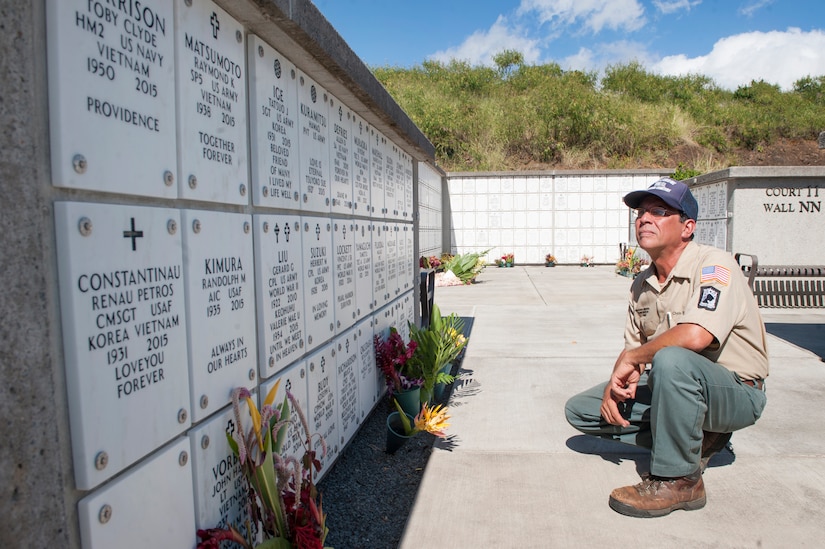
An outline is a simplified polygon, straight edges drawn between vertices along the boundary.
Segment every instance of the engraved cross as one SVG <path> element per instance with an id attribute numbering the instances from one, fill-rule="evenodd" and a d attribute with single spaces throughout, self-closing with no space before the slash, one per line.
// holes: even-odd
<path id="1" fill-rule="evenodd" d="M 131 230 L 123 231 L 123 238 L 132 238 L 132 250 L 136 252 L 136 238 L 143 238 L 143 231 L 136 230 L 135 225 L 135 219 L 133 216 L 131 219 Z"/>
<path id="2" fill-rule="evenodd" d="M 316 224 L 316 234 L 317 240 L 320 240 L 320 235 L 321 231 L 320 226 L 319 224 Z"/>
<path id="3" fill-rule="evenodd" d="M 220 25 L 217 14 L 213 12 L 210 18 L 210 24 L 212 27 L 213 38 L 218 39 L 218 30 L 220 29 Z"/>
<path id="4" fill-rule="evenodd" d="M 276 224 L 273 231 L 276 237 L 276 243 L 280 242 L 279 241 L 279 237 L 280 229 L 278 224 Z"/>

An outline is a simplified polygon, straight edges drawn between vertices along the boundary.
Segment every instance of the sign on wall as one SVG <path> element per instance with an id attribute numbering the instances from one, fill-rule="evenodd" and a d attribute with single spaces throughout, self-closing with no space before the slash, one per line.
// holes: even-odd
<path id="1" fill-rule="evenodd" d="M 55 208 L 60 296 L 75 478 L 78 489 L 90 489 L 124 469 L 185 430 L 191 423 L 186 341 L 186 320 L 179 211 L 170 209 L 66 202 L 56 202 Z"/>
<path id="2" fill-rule="evenodd" d="M 314 349 L 330 339 L 335 334 L 335 312 L 333 290 L 333 277 L 332 220 L 320 217 L 302 217 L 303 235 L 302 243 L 303 249 L 304 304 L 306 315 L 306 337 L 307 351 Z"/>
<path id="3" fill-rule="evenodd" d="M 370 315 L 373 308 L 373 272 L 371 223 L 364 221 L 356 220 L 354 225 L 355 233 L 355 279 L 356 313 L 359 320 Z"/>
<path id="4" fill-rule="evenodd" d="M 46 9 L 48 39 L 49 123 L 51 135 L 52 177 L 54 186 L 168 198 L 177 198 L 174 23 L 172 3 L 159 0 L 148 0 L 140 3 L 139 10 L 132 5 L 80 0 L 48 0 Z"/>
<path id="5" fill-rule="evenodd" d="M 335 331 L 339 333 L 353 325 L 357 317 L 357 302 L 355 293 L 356 285 L 355 244 L 355 222 L 351 220 L 337 220 L 333 220 L 334 272 Z"/>
<path id="6" fill-rule="evenodd" d="M 360 414 L 358 381 L 360 366 L 360 352 L 358 348 L 358 336 L 356 328 L 344 333 L 335 340 L 335 345 L 337 364 L 337 385 L 336 390 L 338 397 L 338 410 L 339 414 L 338 421 L 338 434 L 341 450 L 348 443 L 355 434 L 361 419 Z"/>
<path id="7" fill-rule="evenodd" d="M 184 269 L 187 295 L 187 332 L 190 364 L 191 408 L 194 421 L 199 421 L 230 402 L 231 392 L 235 387 L 245 386 L 250 389 L 256 385 L 257 347 L 256 343 L 254 261 L 251 216 L 221 212 L 186 210 L 181 212 L 182 224 Z"/>
<path id="8" fill-rule="evenodd" d="M 258 205 L 296 209 L 300 208 L 300 196 L 297 111 L 297 73 L 294 65 L 277 51 L 254 35 L 250 35 L 248 41 L 250 88 L 249 110 L 251 143 L 250 147 L 254 204 Z"/>
<path id="9" fill-rule="evenodd" d="M 352 172 L 353 194 L 353 208 L 355 214 L 366 216 L 370 214 L 371 195 L 370 188 L 370 127 L 362 118 L 353 113 L 352 132 Z"/>
<path id="10" fill-rule="evenodd" d="M 336 352 L 333 342 L 321 347 L 306 359 L 308 374 L 308 416 L 309 426 L 313 433 L 312 442 L 312 448 L 316 453 L 316 458 L 320 460 L 322 467 L 319 479 L 328 472 L 330 464 L 336 459 L 341 447 L 338 440 L 338 426 L 337 373 Z M 325 456 L 323 449 L 324 445 L 316 434 L 324 438 L 326 449 Z"/>
<path id="11" fill-rule="evenodd" d="M 326 213 L 330 212 L 331 205 L 330 194 L 329 135 L 329 110 L 330 96 L 323 88 L 306 75 L 299 71 L 297 90 L 298 100 L 298 119 L 302 202 L 301 206 L 304 211 Z"/>
<path id="12" fill-rule="evenodd" d="M 353 213 L 352 150 L 352 127 L 353 113 L 349 108 L 333 98 L 330 104 L 330 117 L 331 121 L 330 132 L 330 155 L 331 171 L 330 175 L 331 199 L 331 209 L 332 213 L 349 214 Z"/>
<path id="13" fill-rule="evenodd" d="M 370 214 L 377 218 L 384 218 L 386 215 L 385 198 L 385 183 L 386 177 L 385 172 L 386 168 L 385 159 L 386 138 L 378 131 L 370 126 L 370 180 L 371 184 L 370 195 L 371 199 Z"/>
<path id="14" fill-rule="evenodd" d="M 178 117 L 179 167 L 179 188 L 181 197 L 207 201 L 240 204 L 248 204 L 247 139 L 245 54 L 244 33 L 242 25 L 211 1 L 191 2 L 176 0 L 176 44 L 179 63 L 177 70 Z"/>
<path id="15" fill-rule="evenodd" d="M 255 234 L 254 243 L 258 321 L 259 364 L 261 378 L 267 378 L 289 365 L 304 354 L 305 338 L 304 313 L 304 287 L 301 235 L 301 221 L 299 216 L 257 215 L 252 217 Z"/>

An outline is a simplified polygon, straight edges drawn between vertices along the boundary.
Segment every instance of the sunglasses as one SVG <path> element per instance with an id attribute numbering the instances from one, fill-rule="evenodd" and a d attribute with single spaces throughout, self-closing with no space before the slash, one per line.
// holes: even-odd
<path id="1" fill-rule="evenodd" d="M 651 214 L 653 217 L 660 218 L 669 216 L 679 214 L 680 212 L 657 206 L 658 207 L 644 208 L 635 208 L 636 219 L 641 218 L 646 212 Z"/>

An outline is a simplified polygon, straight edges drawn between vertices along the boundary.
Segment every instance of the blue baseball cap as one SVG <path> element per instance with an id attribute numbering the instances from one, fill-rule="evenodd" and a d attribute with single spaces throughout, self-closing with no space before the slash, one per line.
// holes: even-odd
<path id="1" fill-rule="evenodd" d="M 655 182 L 646 190 L 633 191 L 624 196 L 623 202 L 629 207 L 634 209 L 638 208 L 643 200 L 648 196 L 654 196 L 659 198 L 667 204 L 683 213 L 690 219 L 696 220 L 698 216 L 698 204 L 686 183 L 669 178 L 662 178 Z"/>

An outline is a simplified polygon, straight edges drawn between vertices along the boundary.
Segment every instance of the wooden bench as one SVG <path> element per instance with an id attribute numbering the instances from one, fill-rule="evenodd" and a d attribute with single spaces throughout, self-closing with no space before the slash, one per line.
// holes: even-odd
<path id="1" fill-rule="evenodd" d="M 791 266 L 759 265 L 757 257 L 751 254 L 737 253 L 735 257 L 755 296 L 759 307 L 770 308 L 825 308 L 825 266 Z"/>

